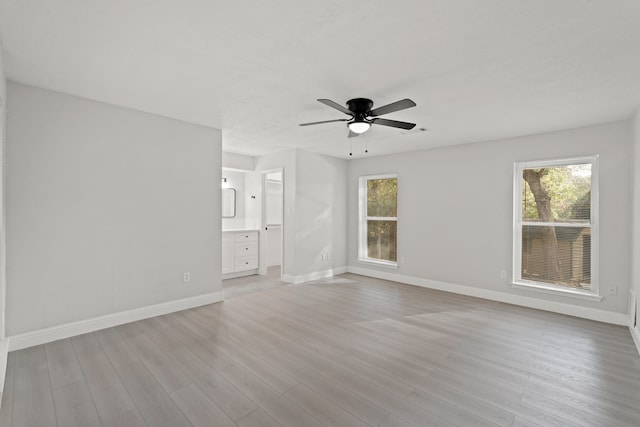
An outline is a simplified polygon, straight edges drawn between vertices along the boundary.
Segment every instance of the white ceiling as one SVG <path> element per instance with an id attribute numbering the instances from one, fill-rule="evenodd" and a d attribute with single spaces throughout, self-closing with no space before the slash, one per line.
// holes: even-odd
<path id="1" fill-rule="evenodd" d="M 343 118 L 343 114 L 317 102 L 315 98 L 328 98 L 340 103 L 355 97 L 372 98 L 377 107 L 409 96 L 419 105 L 415 108 L 390 114 L 386 118 L 414 122 L 428 131 L 405 131 L 379 126 L 353 140 L 354 157 L 362 157 L 366 141 L 370 156 L 544 132 L 630 118 L 640 100 L 640 0 L 377 0 L 369 1 L 343 0 L 212 1 L 202 0 L 0 0 L 0 23 L 6 74 L 11 80 L 222 129 L 224 150 L 257 156 L 293 146 L 348 159 L 347 129 L 343 122 L 300 128 L 297 123 Z"/>

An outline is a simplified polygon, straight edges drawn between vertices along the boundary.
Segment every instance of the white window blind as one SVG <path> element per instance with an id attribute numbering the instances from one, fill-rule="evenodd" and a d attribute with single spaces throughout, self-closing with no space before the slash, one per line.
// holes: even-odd
<path id="1" fill-rule="evenodd" d="M 545 161 L 516 163 L 514 177 L 514 282 L 519 284 L 544 285 L 578 292 L 597 293 L 597 157 L 588 157 Z"/>

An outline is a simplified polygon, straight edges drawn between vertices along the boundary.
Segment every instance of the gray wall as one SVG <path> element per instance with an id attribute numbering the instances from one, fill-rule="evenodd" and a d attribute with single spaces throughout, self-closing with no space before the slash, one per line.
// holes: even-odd
<path id="1" fill-rule="evenodd" d="M 246 216 L 260 218 L 261 200 L 261 172 L 277 168 L 283 168 L 284 201 L 283 221 L 284 229 L 283 241 L 284 247 L 283 274 L 293 278 L 346 266 L 347 224 L 346 195 L 347 161 L 298 149 L 294 149 L 260 157 L 256 161 L 255 174 L 247 174 L 246 185 L 247 195 L 256 195 L 256 198 L 246 203 Z M 322 252 L 328 253 L 328 259 L 322 259 Z"/>
<path id="2" fill-rule="evenodd" d="M 5 160 L 6 156 L 6 117 L 7 89 L 5 75 L 3 65 L 2 49 L 0 47 L 0 339 L 5 338 L 5 308 L 6 274 L 6 193 L 5 188 L 6 164 Z"/>
<path id="3" fill-rule="evenodd" d="M 221 290 L 220 267 L 221 131 L 19 84 L 9 82 L 7 197 L 7 333 L 11 335 Z M 191 272 L 191 283 L 182 283 L 182 274 Z"/>
<path id="4" fill-rule="evenodd" d="M 295 228 L 296 254 L 296 267 L 295 272 L 297 276 L 346 266 L 347 204 L 347 190 L 345 184 L 347 180 L 347 161 L 302 150 L 297 150 L 296 163 L 296 217 Z M 328 254 L 328 259 L 322 259 L 322 252 Z"/>
<path id="5" fill-rule="evenodd" d="M 633 155 L 632 160 L 634 165 L 633 172 L 633 223 L 632 246 L 632 285 L 637 297 L 640 297 L 640 107 L 632 119 L 633 125 Z"/>
<path id="6" fill-rule="evenodd" d="M 399 178 L 398 235 L 398 256 L 407 260 L 396 270 L 377 268 L 388 273 L 433 280 L 476 288 L 561 302 L 626 314 L 630 280 L 631 179 L 632 175 L 630 122 L 623 122 L 511 139 L 429 150 L 352 161 L 349 165 L 349 232 L 348 263 L 352 266 L 377 270 L 357 262 L 358 176 L 396 172 Z M 513 163 L 517 161 L 570 157 L 600 154 L 600 289 L 605 298 L 601 303 L 512 289 L 508 279 L 500 279 L 500 270 L 507 270 L 511 278 L 512 261 Z M 607 285 L 618 285 L 617 297 L 604 294 Z"/>

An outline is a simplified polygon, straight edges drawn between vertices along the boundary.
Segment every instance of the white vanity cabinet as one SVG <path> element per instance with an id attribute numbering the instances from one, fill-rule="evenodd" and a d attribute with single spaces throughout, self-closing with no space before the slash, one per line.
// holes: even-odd
<path id="1" fill-rule="evenodd" d="M 242 275 L 256 274 L 258 267 L 258 231 L 252 230 L 247 231 L 224 231 L 222 241 L 222 274 L 231 277 L 238 277 Z M 231 274 L 233 273 L 244 273 L 242 274 Z"/>
<path id="2" fill-rule="evenodd" d="M 222 232 L 222 262 L 221 269 L 223 274 L 233 273 L 235 268 L 235 257 L 234 253 L 235 245 L 235 238 L 234 233 L 228 232 Z"/>

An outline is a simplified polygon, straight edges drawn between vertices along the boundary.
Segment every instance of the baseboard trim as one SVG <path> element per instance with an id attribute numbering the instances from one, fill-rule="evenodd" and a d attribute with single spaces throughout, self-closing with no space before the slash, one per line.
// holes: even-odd
<path id="1" fill-rule="evenodd" d="M 631 328 L 630 326 L 630 332 L 634 342 L 639 354 L 640 354 L 640 328 L 636 327 L 637 328 Z"/>
<path id="2" fill-rule="evenodd" d="M 247 276 L 258 274 L 259 274 L 259 270 L 257 269 L 254 269 L 250 270 L 246 270 L 238 272 L 234 272 L 222 274 L 222 280 L 232 279 Z"/>
<path id="3" fill-rule="evenodd" d="M 349 269 L 345 266 L 341 266 L 343 267 L 338 267 L 321 271 L 309 273 L 307 274 L 294 276 L 292 275 L 283 275 L 281 279 L 285 282 L 295 284 L 300 284 L 311 281 L 318 280 L 334 276 L 335 275 L 346 273 Z"/>
<path id="4" fill-rule="evenodd" d="M 635 345 L 638 352 L 640 355 L 640 328 L 637 324 L 637 311 L 638 313 L 637 304 L 637 297 L 636 293 L 633 289 L 630 290 L 629 313 L 629 320 L 628 318 L 629 325 L 629 329 Z"/>
<path id="5" fill-rule="evenodd" d="M 1 410 L 2 398 L 4 392 L 4 388 L 7 365 L 8 347 L 8 339 L 4 339 L 0 340 L 0 408 Z"/>
<path id="6" fill-rule="evenodd" d="M 127 323 L 174 312 L 223 301 L 223 291 L 206 294 L 158 304 L 120 312 L 89 319 L 68 323 L 8 337 L 8 352 L 22 349 L 103 329 Z"/>
<path id="7" fill-rule="evenodd" d="M 282 281 L 288 283 L 295 283 L 295 276 L 287 274 L 283 274 L 281 278 Z"/>
<path id="8" fill-rule="evenodd" d="M 333 268 L 333 275 L 338 275 L 343 274 L 348 272 L 348 267 L 346 266 L 343 266 L 339 267 Z"/>
<path id="9" fill-rule="evenodd" d="M 509 294 L 502 292 L 476 288 L 468 286 L 391 273 L 354 266 L 348 266 L 348 272 L 361 275 L 383 279 L 416 286 L 455 293 L 500 302 L 568 315 L 613 324 L 625 326 L 629 326 L 629 319 L 627 314 L 612 312 L 553 301 L 543 300 L 525 296 Z"/>

